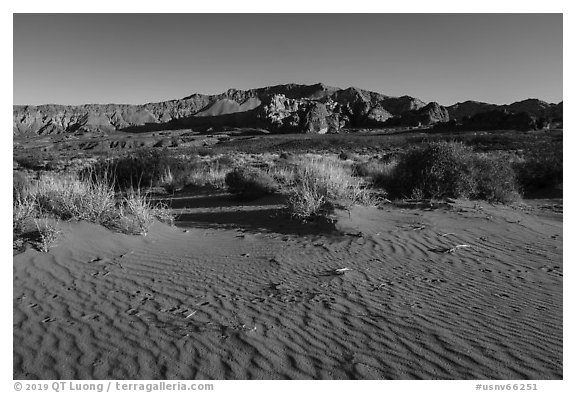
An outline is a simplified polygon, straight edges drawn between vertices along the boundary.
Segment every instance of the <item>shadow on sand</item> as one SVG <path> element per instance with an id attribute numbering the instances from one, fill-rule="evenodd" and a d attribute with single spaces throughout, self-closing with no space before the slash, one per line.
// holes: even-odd
<path id="1" fill-rule="evenodd" d="M 249 201 L 239 199 L 228 193 L 209 190 L 193 189 L 182 191 L 168 198 L 162 200 L 175 211 L 176 215 L 175 225 L 179 227 L 186 228 L 235 229 L 240 228 L 255 233 L 261 233 L 265 232 L 286 235 L 317 235 L 338 234 L 335 224 L 332 220 L 321 218 L 306 222 L 293 218 L 286 208 L 286 196 L 279 194 L 272 195 Z"/>

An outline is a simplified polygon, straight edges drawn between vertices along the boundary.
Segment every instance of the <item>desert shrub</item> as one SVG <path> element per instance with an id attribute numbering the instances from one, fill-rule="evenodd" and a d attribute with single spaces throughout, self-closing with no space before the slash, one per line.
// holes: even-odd
<path id="1" fill-rule="evenodd" d="M 348 168 L 339 161 L 327 158 L 312 158 L 304 160 L 298 167 L 296 171 L 294 185 L 289 197 L 288 205 L 293 215 L 302 218 L 308 218 L 326 213 L 335 205 L 339 205 L 348 208 L 357 203 L 371 204 L 371 197 L 367 190 L 363 188 L 361 182 L 350 174 Z"/>
<path id="2" fill-rule="evenodd" d="M 438 142 L 422 147 L 414 148 L 402 157 L 385 187 L 389 194 L 393 196 L 410 196 L 416 190 L 421 190 L 424 197 L 438 198 L 443 197 L 467 197 L 473 192 L 474 184 L 472 177 L 471 159 L 474 153 L 471 149 L 459 143 Z"/>
<path id="3" fill-rule="evenodd" d="M 225 183 L 229 191 L 241 198 L 246 199 L 256 199 L 265 195 L 274 193 L 278 189 L 278 185 L 274 179 L 267 173 L 257 168 L 245 167 L 240 168 L 236 168 L 230 172 L 225 177 Z"/>
<path id="4" fill-rule="evenodd" d="M 375 182 L 383 187 L 391 197 L 398 198 L 410 197 L 415 198 L 440 198 L 444 197 L 482 199 L 500 202 L 509 202 L 517 199 L 518 194 L 516 180 L 510 163 L 505 158 L 493 158 L 481 157 L 470 148 L 460 143 L 441 141 L 414 148 L 401 157 L 396 165 L 389 173 L 378 176 Z"/>
<path id="5" fill-rule="evenodd" d="M 557 186 L 563 182 L 563 163 L 561 145 L 557 152 L 546 146 L 537 149 L 533 149 L 526 154 L 521 161 L 516 163 L 514 166 L 518 179 L 518 181 L 524 192 L 530 192 Z"/>
<path id="6" fill-rule="evenodd" d="M 520 198 L 516 177 L 516 175 L 510 162 L 506 157 L 488 157 L 478 156 L 473 161 L 473 165 L 475 185 L 475 189 L 472 195 L 473 199 L 479 199 L 494 202 L 508 203 L 516 201 Z"/>

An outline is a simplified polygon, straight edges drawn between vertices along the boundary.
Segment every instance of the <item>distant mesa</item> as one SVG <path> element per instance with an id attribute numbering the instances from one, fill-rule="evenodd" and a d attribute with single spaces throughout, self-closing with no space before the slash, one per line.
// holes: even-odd
<path id="1" fill-rule="evenodd" d="M 141 105 L 111 104 L 91 104 L 75 106 L 53 105 L 27 106 L 13 105 L 13 135 L 18 136 L 84 132 L 110 133 L 119 131 L 136 132 L 191 128 L 203 129 L 226 126 L 245 128 L 259 128 L 274 132 L 324 133 L 337 132 L 347 128 L 379 128 L 404 126 L 441 127 L 481 127 L 488 129 L 504 126 L 520 129 L 530 129 L 548 126 L 552 123 L 563 124 L 563 103 L 553 104 L 535 99 L 529 99 L 506 105 L 500 105 L 471 101 L 467 101 L 446 107 L 434 102 L 426 103 L 416 98 L 408 96 L 394 97 L 353 87 L 343 89 L 318 83 L 313 85 L 285 84 L 247 90 L 230 89 L 219 95 L 193 94 L 181 99 Z"/>

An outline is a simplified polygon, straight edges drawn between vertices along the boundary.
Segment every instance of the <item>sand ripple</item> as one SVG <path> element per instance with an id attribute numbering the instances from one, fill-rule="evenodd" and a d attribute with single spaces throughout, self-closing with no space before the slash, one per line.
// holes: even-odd
<path id="1" fill-rule="evenodd" d="M 14 379 L 171 379 L 302 379 L 313 378 L 346 379 L 562 379 L 562 221 L 531 216 L 523 212 L 488 213 L 443 211 L 391 210 L 355 211 L 351 220 L 342 219 L 345 235 L 293 235 L 225 229 L 178 229 L 157 225 L 146 238 L 122 236 L 85 223 L 71 224 L 65 239 L 47 255 L 30 250 L 14 257 Z M 459 244 L 471 245 L 450 253 L 445 250 Z M 335 270 L 341 268 L 351 269 L 339 275 Z"/>

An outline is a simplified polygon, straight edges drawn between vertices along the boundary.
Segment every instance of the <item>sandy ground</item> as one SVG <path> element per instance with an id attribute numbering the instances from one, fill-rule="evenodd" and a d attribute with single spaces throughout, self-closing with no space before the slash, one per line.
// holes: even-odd
<path id="1" fill-rule="evenodd" d="M 207 195 L 176 200 L 174 206 L 181 214 L 177 228 L 155 223 L 146 237 L 120 235 L 88 223 L 63 223 L 63 236 L 49 254 L 29 250 L 14 257 L 14 330 L 13 375 L 15 379 L 259 379 L 562 379 L 562 313 L 562 212 L 529 204 L 522 209 L 464 202 L 438 208 L 410 204 L 402 207 L 356 208 L 350 212 L 339 212 L 337 224 L 298 224 L 287 220 L 275 198 L 244 204 L 230 201 L 226 195 Z"/>

